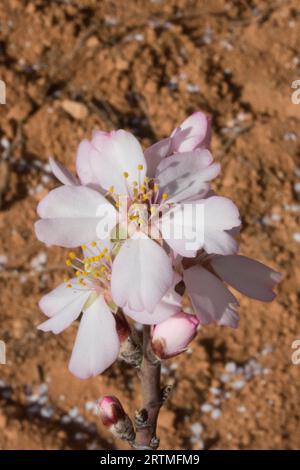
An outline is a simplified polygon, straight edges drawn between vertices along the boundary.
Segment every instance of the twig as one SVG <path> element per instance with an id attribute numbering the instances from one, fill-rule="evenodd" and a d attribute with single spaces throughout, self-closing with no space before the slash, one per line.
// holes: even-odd
<path id="1" fill-rule="evenodd" d="M 136 417 L 136 439 L 133 447 L 136 449 L 155 449 L 159 446 L 159 441 L 156 436 L 156 429 L 158 416 L 162 403 L 160 381 L 161 367 L 160 362 L 155 359 L 151 350 L 150 343 L 150 326 L 146 325 L 143 329 L 143 353 L 144 355 L 140 373 L 142 397 L 142 409 L 138 416 L 145 416 L 140 422 Z"/>

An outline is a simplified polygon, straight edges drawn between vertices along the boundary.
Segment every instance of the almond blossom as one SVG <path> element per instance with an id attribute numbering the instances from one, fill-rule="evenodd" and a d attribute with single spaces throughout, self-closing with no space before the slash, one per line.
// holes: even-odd
<path id="1" fill-rule="evenodd" d="M 99 410 L 102 421 L 115 436 L 128 441 L 133 448 L 155 450 L 159 444 L 155 431 L 160 408 L 166 398 L 166 390 L 160 388 L 160 362 L 185 351 L 200 327 L 211 323 L 235 328 L 239 323 L 238 302 L 230 287 L 251 298 L 266 302 L 272 301 L 275 295 L 273 289 L 281 279 L 281 275 L 272 269 L 254 260 L 238 254 L 238 244 L 236 239 L 241 223 L 238 209 L 230 199 L 217 195 L 211 190 L 210 183 L 220 173 L 220 165 L 214 162 L 210 151 L 211 119 L 203 113 L 197 112 L 190 116 L 167 137 L 143 151 L 137 139 L 129 132 L 122 130 L 108 132 L 94 131 L 91 141 L 83 140 L 78 147 L 76 159 L 76 176 L 50 157 L 51 170 L 63 185 L 51 191 L 38 205 L 39 220 L 34 225 L 38 239 L 49 245 L 58 245 L 82 250 L 82 257 L 71 250 L 65 264 L 75 269 L 75 275 L 69 278 L 41 299 L 40 308 L 49 318 L 37 328 L 59 334 L 82 314 L 69 365 L 70 372 L 82 379 L 102 373 L 118 359 L 139 368 L 142 385 L 142 408 L 135 413 L 134 425 L 115 396 L 105 396 L 99 402 Z M 143 338 L 129 325 L 131 320 L 143 325 Z"/>
<path id="2" fill-rule="evenodd" d="M 119 130 L 111 132 L 95 131 L 91 142 L 85 140 L 79 145 L 76 164 L 79 181 L 66 171 L 62 166 L 51 160 L 52 170 L 65 185 L 51 191 L 39 204 L 38 213 L 41 218 L 35 226 L 38 239 L 48 244 L 75 247 L 97 238 L 103 240 L 111 238 L 117 233 L 115 241 L 120 241 L 113 265 L 111 282 L 113 299 L 119 306 L 137 311 L 144 309 L 151 312 L 171 286 L 173 278 L 171 259 L 168 255 L 169 251 L 193 258 L 201 247 L 208 253 L 231 254 L 236 252 L 236 243 L 228 231 L 240 225 L 239 211 L 231 200 L 215 195 L 209 196 L 209 181 L 216 177 L 220 170 L 220 165 L 213 162 L 212 154 L 206 149 L 200 148 L 185 152 L 179 152 L 161 159 L 156 168 L 154 176 L 147 176 L 147 168 L 152 166 L 153 152 L 143 154 L 142 148 L 136 138 L 128 132 Z M 203 217 L 185 217 L 188 208 L 190 214 L 200 209 Z M 192 233 L 194 237 L 192 247 L 188 244 Z M 193 147 L 199 144 L 193 139 Z M 133 289 L 132 285 L 138 285 L 139 289 Z"/>

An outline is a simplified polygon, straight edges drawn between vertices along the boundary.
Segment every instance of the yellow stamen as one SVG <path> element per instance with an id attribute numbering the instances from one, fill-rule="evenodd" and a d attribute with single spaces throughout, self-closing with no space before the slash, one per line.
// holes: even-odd
<path id="1" fill-rule="evenodd" d="M 108 190 L 109 193 L 112 194 L 114 193 L 114 187 L 112 186 L 110 186 Z"/>
<path id="2" fill-rule="evenodd" d="M 69 252 L 69 257 L 71 260 L 75 258 L 76 256 L 75 252 Z"/>
<path id="3" fill-rule="evenodd" d="M 81 276 L 81 272 L 80 271 L 76 271 L 75 275 L 78 277 L 79 276 Z"/>
<path id="4" fill-rule="evenodd" d="M 163 201 L 164 200 L 168 199 L 169 196 L 168 193 L 163 193 L 162 196 Z"/>
<path id="5" fill-rule="evenodd" d="M 71 285 L 70 283 L 65 286 L 68 288 L 72 288 L 72 283 Z"/>
<path id="6" fill-rule="evenodd" d="M 139 164 L 137 167 L 138 170 L 141 171 L 143 170 L 143 165 Z"/>
<path id="7" fill-rule="evenodd" d="M 90 243 L 92 247 L 94 247 L 98 244 L 94 241 L 93 241 Z"/>
<path id="8" fill-rule="evenodd" d="M 83 250 L 87 249 L 87 248 L 86 244 L 82 244 L 84 245 L 81 245 L 81 247 Z"/>
<path id="9" fill-rule="evenodd" d="M 126 178 L 126 180 L 129 176 L 128 172 L 125 171 L 123 174 L 124 178 Z"/>
<path id="10" fill-rule="evenodd" d="M 72 264 L 71 260 L 69 259 L 66 260 L 66 265 L 69 266 L 73 265 Z"/>
<path id="11" fill-rule="evenodd" d="M 138 186 L 138 182 L 137 181 L 133 181 L 132 185 L 133 183 L 133 186 Z"/>

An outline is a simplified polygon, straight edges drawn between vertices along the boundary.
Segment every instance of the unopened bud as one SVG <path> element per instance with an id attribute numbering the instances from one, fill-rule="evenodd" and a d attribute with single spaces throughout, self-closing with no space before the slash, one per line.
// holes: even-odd
<path id="1" fill-rule="evenodd" d="M 129 417 L 125 412 L 119 400 L 114 396 L 105 396 L 100 398 L 98 404 L 99 415 L 103 425 L 107 427 L 112 434 L 116 437 L 133 443 L 135 436 L 133 425 Z"/>
<path id="2" fill-rule="evenodd" d="M 177 355 L 185 351 L 188 345 L 195 336 L 196 335 L 199 322 L 196 316 L 180 312 L 170 317 L 166 320 L 154 327 L 152 331 L 152 339 L 151 343 L 154 354 L 161 359 L 167 359 Z"/>

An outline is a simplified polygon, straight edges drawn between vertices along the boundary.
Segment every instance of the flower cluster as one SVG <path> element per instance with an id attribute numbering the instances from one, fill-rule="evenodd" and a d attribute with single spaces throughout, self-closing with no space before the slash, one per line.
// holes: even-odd
<path id="1" fill-rule="evenodd" d="M 143 151 L 138 141 L 132 134 L 123 130 L 109 132 L 95 131 L 91 141 L 85 140 L 79 144 L 76 160 L 77 177 L 51 158 L 51 170 L 63 185 L 51 191 L 38 205 L 39 218 L 35 226 L 37 238 L 48 245 L 57 245 L 78 250 L 70 252 L 66 263 L 76 271 L 74 275 L 40 300 L 40 308 L 50 318 L 39 326 L 41 330 L 59 333 L 69 326 L 83 312 L 69 367 L 76 376 L 84 378 L 101 373 L 117 359 L 121 345 L 120 332 L 117 327 L 116 316 L 119 309 L 136 322 L 152 326 L 152 346 L 157 358 L 164 359 L 184 351 L 200 326 L 212 323 L 236 327 L 238 322 L 237 300 L 225 285 L 230 285 L 247 296 L 263 301 L 270 301 L 274 298 L 273 287 L 281 279 L 279 274 L 258 262 L 237 254 L 238 246 L 235 236 L 241 225 L 238 209 L 231 200 L 215 194 L 209 184 L 220 172 L 220 165 L 214 161 L 210 149 L 211 121 L 203 112 L 196 112 L 187 119 L 167 137 Z"/>

